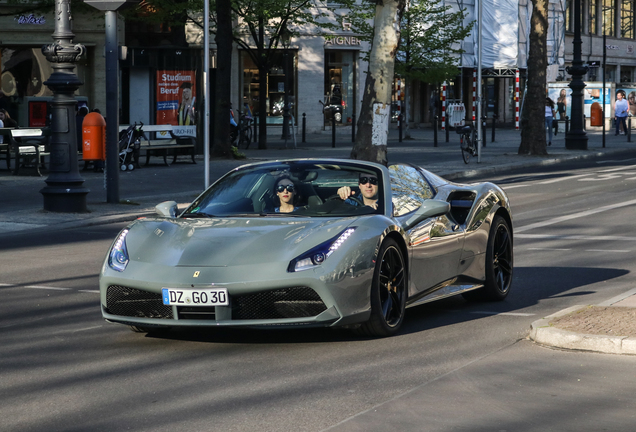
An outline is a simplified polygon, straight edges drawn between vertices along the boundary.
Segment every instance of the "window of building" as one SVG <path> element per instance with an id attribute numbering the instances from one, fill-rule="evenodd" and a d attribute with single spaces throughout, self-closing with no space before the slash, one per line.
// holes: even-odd
<path id="1" fill-rule="evenodd" d="M 634 0 L 621 0 L 621 37 L 626 38 L 634 38 Z"/>
<path id="2" fill-rule="evenodd" d="M 330 123 L 332 118 L 335 118 L 337 124 L 351 124 L 353 116 L 355 112 L 356 74 L 357 51 L 339 50 L 325 50 L 324 99 L 324 104 L 325 122 Z"/>
<path id="3" fill-rule="evenodd" d="M 603 30 L 603 34 L 610 36 L 615 36 L 615 4 L 614 0 L 602 0 L 602 10 Z"/>
<path id="4" fill-rule="evenodd" d="M 621 77 L 620 82 L 633 82 L 634 67 L 626 66 L 621 66 Z"/>
<path id="5" fill-rule="evenodd" d="M 565 29 L 566 31 L 573 32 L 574 28 L 573 27 L 573 1 L 571 0 L 566 0 L 566 3 L 565 8 L 566 6 L 565 15 Z"/>
<path id="6" fill-rule="evenodd" d="M 243 72 L 242 76 L 243 96 L 243 102 L 248 104 L 254 116 L 260 115 L 260 98 L 264 97 L 266 101 L 267 124 L 282 124 L 286 91 L 289 99 L 291 113 L 296 119 L 296 105 L 295 101 L 297 68 L 296 66 L 297 52 L 291 49 L 286 57 L 282 51 L 273 54 L 272 65 L 268 71 L 265 90 L 260 88 L 260 72 L 253 60 L 247 52 L 241 52 Z M 287 81 L 288 88 L 286 88 L 286 73 L 288 74 Z M 240 107 L 242 111 L 246 107 Z M 287 66 L 285 61 L 287 58 Z"/>
<path id="7" fill-rule="evenodd" d="M 597 0 L 589 0 L 588 5 L 588 32 L 591 34 L 597 34 L 597 7 L 598 5 Z"/>

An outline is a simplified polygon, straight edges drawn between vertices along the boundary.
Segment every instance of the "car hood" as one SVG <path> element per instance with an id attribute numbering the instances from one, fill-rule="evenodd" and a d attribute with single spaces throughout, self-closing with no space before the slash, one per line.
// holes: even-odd
<path id="1" fill-rule="evenodd" d="M 134 222 L 125 240 L 130 260 L 172 266 L 222 267 L 228 266 L 277 262 L 287 263 L 292 259 L 312 248 L 336 236 L 359 218 L 319 219 L 274 217 L 276 218 L 222 218 L 206 220 L 196 219 L 144 219 Z"/>

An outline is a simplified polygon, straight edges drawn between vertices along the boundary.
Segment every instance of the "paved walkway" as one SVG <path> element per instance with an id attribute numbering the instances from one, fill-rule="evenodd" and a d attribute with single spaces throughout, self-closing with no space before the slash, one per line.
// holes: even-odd
<path id="1" fill-rule="evenodd" d="M 11 234 L 24 230 L 73 227 L 132 220 L 139 216 L 154 213 L 154 205 L 162 201 L 177 200 L 182 206 L 192 201 L 204 188 L 203 157 L 198 157 L 198 164 L 180 163 L 168 167 L 158 164 L 161 160 L 155 157 L 153 165 L 129 172 L 120 172 L 120 204 L 106 204 L 105 175 L 88 171 L 81 171 L 86 186 L 91 190 L 87 198 L 89 213 L 73 214 L 44 212 L 40 191 L 45 185 L 46 176 L 12 176 L 0 160 L 0 241 L 10 241 Z M 451 130 L 448 143 L 444 132 L 439 131 L 437 147 L 432 129 L 410 129 L 410 138 L 399 142 L 397 130 L 390 130 L 388 148 L 389 162 L 412 162 L 450 180 L 461 181 L 480 175 L 492 175 L 518 168 L 554 164 L 569 160 L 599 157 L 608 153 L 619 159 L 636 150 L 636 142 L 628 142 L 626 136 L 614 136 L 609 130 L 603 148 L 601 130 L 588 130 L 588 150 L 565 150 L 565 133 L 560 133 L 554 137 L 547 156 L 522 156 L 517 154 L 521 133 L 512 129 L 497 129 L 495 142 L 491 142 L 491 129 L 485 130 L 485 145 L 479 158 L 475 158 L 466 166 L 462 160 L 458 136 Z M 560 312 L 531 324 L 530 337 L 538 343 L 561 348 L 636 355 L 636 288 L 621 296 L 598 305 L 581 305 Z M 213 181 L 232 168 L 249 162 L 290 158 L 348 158 L 352 147 L 350 129 L 343 128 L 337 131 L 335 146 L 332 145 L 331 132 L 308 135 L 305 143 L 289 141 L 285 143 L 279 136 L 268 136 L 268 150 L 249 149 L 244 151 L 247 159 L 242 161 L 210 160 L 210 179 Z"/>

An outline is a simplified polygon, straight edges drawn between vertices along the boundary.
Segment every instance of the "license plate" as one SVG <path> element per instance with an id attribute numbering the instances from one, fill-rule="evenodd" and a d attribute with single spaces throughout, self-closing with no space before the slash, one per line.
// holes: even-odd
<path id="1" fill-rule="evenodd" d="M 191 306 L 225 306 L 229 305 L 229 299 L 226 288 L 213 288 L 197 289 L 193 290 L 189 289 L 178 289 L 162 288 L 162 294 L 163 304 L 166 305 Z"/>

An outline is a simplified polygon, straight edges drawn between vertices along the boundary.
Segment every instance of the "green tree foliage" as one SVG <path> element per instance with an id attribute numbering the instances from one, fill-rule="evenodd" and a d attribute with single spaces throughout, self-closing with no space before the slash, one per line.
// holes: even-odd
<path id="1" fill-rule="evenodd" d="M 451 12 L 451 6 L 442 4 L 442 0 L 415 0 L 405 9 L 402 19 L 402 27 L 400 47 L 396 57 L 395 71 L 397 75 L 410 79 L 430 83 L 439 83 L 457 76 L 460 56 L 463 52 L 459 43 L 470 35 L 474 22 L 464 27 L 463 22 L 466 15 L 465 9 L 460 11 Z"/>

